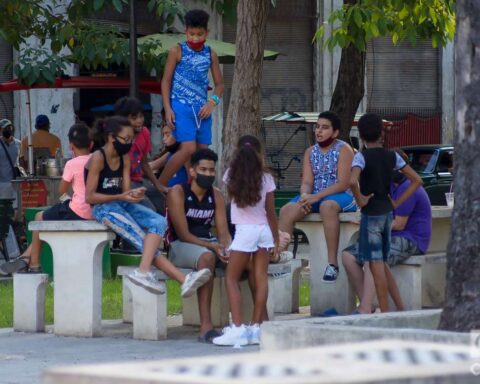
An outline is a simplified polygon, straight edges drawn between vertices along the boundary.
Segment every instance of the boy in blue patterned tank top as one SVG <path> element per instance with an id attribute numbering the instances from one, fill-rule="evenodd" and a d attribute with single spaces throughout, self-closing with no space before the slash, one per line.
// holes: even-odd
<path id="1" fill-rule="evenodd" d="M 165 167 L 159 179 L 161 185 L 167 185 L 169 179 L 184 165 L 189 169 L 188 161 L 193 153 L 200 148 L 206 148 L 211 144 L 212 132 L 212 121 L 211 114 L 213 110 L 219 103 L 224 90 L 223 79 L 217 54 L 209 47 L 205 43 L 208 36 L 208 25 L 209 15 L 201 10 L 191 10 L 185 14 L 186 36 L 186 41 L 170 49 L 165 67 L 162 83 L 162 94 L 167 124 L 171 126 L 176 140 L 181 143 L 180 148 L 172 157 Z M 213 94 L 208 98 L 209 70 L 211 70 L 215 88 Z"/>

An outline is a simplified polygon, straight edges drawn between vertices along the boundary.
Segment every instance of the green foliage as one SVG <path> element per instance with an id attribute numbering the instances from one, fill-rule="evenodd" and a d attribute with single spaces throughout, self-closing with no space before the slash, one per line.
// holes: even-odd
<path id="1" fill-rule="evenodd" d="M 331 13 L 327 21 L 316 32 L 314 40 L 323 38 L 326 34 L 327 25 L 333 26 L 331 35 L 325 39 L 324 48 L 332 49 L 336 46 L 344 48 L 353 44 L 358 50 L 365 51 L 369 40 L 382 36 L 391 36 L 394 45 L 407 39 L 413 46 L 418 39 L 425 40 L 431 40 L 433 47 L 442 46 L 454 38 L 455 28 L 455 0 L 358 0 L 352 4 L 347 4 Z"/>
<path id="2" fill-rule="evenodd" d="M 25 84 L 53 84 L 55 76 L 60 76 L 70 63 L 78 64 L 92 70 L 102 67 L 107 69 L 112 63 L 128 66 L 130 61 L 128 41 L 117 28 L 104 26 L 87 19 L 88 17 L 111 8 L 120 13 L 129 9 L 129 0 L 71 0 L 66 7 L 63 0 L 51 0 L 49 6 L 37 0 L 1 0 L 0 5 L 0 37 L 20 51 L 19 62 L 13 69 L 18 79 Z M 148 0 L 148 10 L 155 13 L 161 22 L 171 25 L 177 15 L 181 20 L 186 10 L 181 0 Z M 149 72 L 154 69 L 161 74 L 166 58 L 162 55 L 156 55 L 152 52 L 159 46 L 149 43 L 139 47 L 138 55 L 140 64 Z M 236 0 L 203 0 L 204 3 L 210 3 L 215 10 L 229 17 L 236 12 Z M 28 49 L 18 49 L 31 37 L 36 37 L 42 47 L 34 48 L 30 43 Z"/>

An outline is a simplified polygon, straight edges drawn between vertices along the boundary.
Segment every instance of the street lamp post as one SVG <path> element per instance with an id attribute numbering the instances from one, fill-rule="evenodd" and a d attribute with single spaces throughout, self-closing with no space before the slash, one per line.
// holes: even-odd
<path id="1" fill-rule="evenodd" d="M 138 61 L 137 42 L 136 14 L 135 13 L 135 0 L 130 0 L 130 74 L 130 82 L 129 93 L 130 97 L 138 97 L 139 91 Z"/>

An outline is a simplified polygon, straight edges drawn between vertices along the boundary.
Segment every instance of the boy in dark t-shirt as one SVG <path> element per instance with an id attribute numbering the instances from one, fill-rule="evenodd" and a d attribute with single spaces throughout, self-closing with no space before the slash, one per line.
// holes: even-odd
<path id="1" fill-rule="evenodd" d="M 393 215 L 393 209 L 400 205 L 422 185 L 422 180 L 415 172 L 396 152 L 383 148 L 382 144 L 383 140 L 382 134 L 383 124 L 382 120 L 377 114 L 367 113 L 361 117 L 358 123 L 359 134 L 366 148 L 355 155 L 352 164 L 351 180 L 350 184 L 357 203 L 361 208 L 361 216 L 359 246 L 359 261 L 368 262 L 374 279 L 378 302 L 382 312 L 388 312 L 388 288 L 397 307 L 401 306 L 401 301 L 398 289 L 392 274 L 386 262 L 390 251 L 390 240 Z M 390 187 L 395 170 L 402 172 L 411 182 L 409 186 L 396 201 L 392 201 L 390 194 Z"/>

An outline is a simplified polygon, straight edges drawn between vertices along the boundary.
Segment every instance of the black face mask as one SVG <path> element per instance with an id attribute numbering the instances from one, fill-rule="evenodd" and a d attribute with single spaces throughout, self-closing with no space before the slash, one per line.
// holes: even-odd
<path id="1" fill-rule="evenodd" d="M 392 182 L 395 184 L 401 184 L 406 178 L 403 173 L 402 173 L 399 171 L 394 171 L 392 179 Z"/>
<path id="2" fill-rule="evenodd" d="M 9 139 L 13 134 L 13 130 L 9 127 L 5 128 L 4 128 L 2 132 L 2 136 L 6 139 Z"/>
<path id="3" fill-rule="evenodd" d="M 114 148 L 119 156 L 122 156 L 127 154 L 130 150 L 132 146 L 132 143 L 122 143 L 116 139 L 113 142 L 113 144 Z"/>
<path id="4" fill-rule="evenodd" d="M 172 154 L 176 152 L 179 148 L 181 143 L 179 142 L 175 142 L 173 145 L 169 146 L 165 146 L 166 150 L 170 153 Z"/>
<path id="5" fill-rule="evenodd" d="M 198 186 L 204 189 L 210 189 L 213 185 L 215 180 L 215 176 L 209 176 L 197 173 L 196 179 L 195 179 Z"/>

